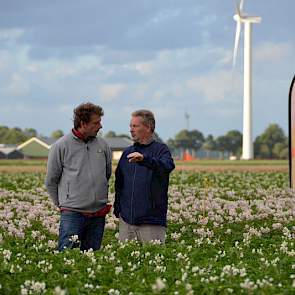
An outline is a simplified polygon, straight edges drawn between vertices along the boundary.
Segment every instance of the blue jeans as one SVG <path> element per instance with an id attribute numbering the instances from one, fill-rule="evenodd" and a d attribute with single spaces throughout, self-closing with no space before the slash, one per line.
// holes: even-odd
<path id="1" fill-rule="evenodd" d="M 91 249 L 96 250 L 100 248 L 105 226 L 105 217 L 89 217 L 85 216 L 79 212 L 71 211 L 62 211 L 60 220 L 59 237 L 58 250 L 62 252 L 65 248 L 70 249 L 79 247 L 82 251 Z M 78 236 L 78 241 L 74 240 L 73 236 Z"/>

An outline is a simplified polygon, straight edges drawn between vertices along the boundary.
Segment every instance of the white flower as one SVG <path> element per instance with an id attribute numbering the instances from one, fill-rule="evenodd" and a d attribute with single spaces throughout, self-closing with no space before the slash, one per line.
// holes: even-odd
<path id="1" fill-rule="evenodd" d="M 161 240 L 157 239 L 153 240 L 151 240 L 150 243 L 154 245 L 160 245 L 161 244 Z"/>
<path id="2" fill-rule="evenodd" d="M 78 242 L 79 240 L 79 239 L 78 235 L 72 235 L 69 239 L 69 241 L 74 242 Z"/>
<path id="3" fill-rule="evenodd" d="M 9 250 L 4 249 L 3 252 L 3 256 L 5 260 L 9 261 L 11 257 L 12 252 Z"/>
<path id="4" fill-rule="evenodd" d="M 166 284 L 165 283 L 161 278 L 157 278 L 155 284 L 152 285 L 152 290 L 155 292 L 159 292 L 165 288 L 166 288 Z"/>
<path id="5" fill-rule="evenodd" d="M 52 240 L 48 240 L 47 245 L 50 249 L 55 249 L 57 245 L 57 242 Z"/>
<path id="6" fill-rule="evenodd" d="M 58 286 L 56 287 L 55 287 L 54 291 L 54 295 L 65 295 L 66 294 L 66 290 L 60 288 L 62 287 Z"/>
<path id="7" fill-rule="evenodd" d="M 109 291 L 108 289 L 108 294 L 111 295 L 120 295 L 120 291 L 115 289 L 110 289 Z"/>
<path id="8" fill-rule="evenodd" d="M 89 289 L 93 289 L 94 288 L 93 284 L 88 284 L 87 282 L 84 286 L 84 288 Z"/>
<path id="9" fill-rule="evenodd" d="M 244 282 L 240 284 L 241 288 L 247 289 L 249 290 L 253 290 L 257 288 L 257 284 L 256 286 L 255 283 L 251 281 L 247 278 Z"/>
<path id="10" fill-rule="evenodd" d="M 123 267 L 121 266 L 117 266 L 119 267 L 115 267 L 115 274 L 117 275 L 123 271 Z"/>
<path id="11" fill-rule="evenodd" d="M 39 293 L 39 294 L 45 292 L 46 288 L 46 284 L 42 282 L 35 282 L 33 279 L 32 281 L 28 280 L 27 281 L 26 280 L 22 286 L 21 284 L 21 294 L 24 295 L 30 294 Z"/>

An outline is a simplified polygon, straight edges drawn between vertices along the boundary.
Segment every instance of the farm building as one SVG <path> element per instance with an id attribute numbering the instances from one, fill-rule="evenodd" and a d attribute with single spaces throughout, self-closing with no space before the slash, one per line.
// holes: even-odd
<path id="1" fill-rule="evenodd" d="M 124 150 L 125 149 L 129 146 L 133 144 L 133 141 L 127 138 L 121 137 L 111 137 L 109 138 L 105 138 L 106 141 L 110 147 L 112 152 L 112 159 L 115 160 L 119 160 Z"/>
<path id="2" fill-rule="evenodd" d="M 41 138 L 33 137 L 21 144 L 16 148 L 23 153 L 25 159 L 28 159 L 47 158 L 50 146 L 57 140 L 53 138 Z"/>
<path id="3" fill-rule="evenodd" d="M 57 139 L 51 138 L 42 138 L 32 137 L 32 138 L 21 144 L 17 148 L 24 156 L 25 159 L 47 158 L 50 147 Z M 118 137 L 111 138 L 105 138 L 106 141 L 109 145 L 111 149 L 112 153 L 112 158 L 115 160 L 119 159 L 124 149 L 131 145 L 133 143 L 130 139 Z M 0 156 L 1 159 L 1 153 Z"/>
<path id="4" fill-rule="evenodd" d="M 16 145 L 12 145 L 0 144 L 0 159 L 23 159 L 24 157 L 24 156 L 21 151 L 18 150 Z"/>

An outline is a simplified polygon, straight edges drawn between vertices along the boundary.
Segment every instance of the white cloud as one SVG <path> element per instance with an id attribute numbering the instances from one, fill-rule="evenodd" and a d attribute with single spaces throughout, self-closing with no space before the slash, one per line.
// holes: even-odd
<path id="1" fill-rule="evenodd" d="M 1 42 L 14 41 L 23 35 L 24 31 L 25 30 L 14 28 L 10 28 L 12 29 L 0 29 L 0 40 Z"/>
<path id="2" fill-rule="evenodd" d="M 28 64 L 25 68 L 25 70 L 29 72 L 34 73 L 38 72 L 39 68 L 40 67 L 36 64 Z"/>
<path id="3" fill-rule="evenodd" d="M 62 64 L 58 66 L 52 71 L 52 78 L 55 79 L 56 79 L 57 76 L 62 78 L 64 77 L 75 76 L 73 75 L 77 74 L 77 69 L 76 69 L 72 66 L 64 64 Z"/>
<path id="4" fill-rule="evenodd" d="M 178 9 L 167 9 L 162 11 L 161 11 L 156 14 L 150 21 L 157 24 L 178 16 L 179 16 L 180 12 Z"/>
<path id="5" fill-rule="evenodd" d="M 152 109 L 155 115 L 156 119 L 157 120 L 155 121 L 160 120 L 175 118 L 178 116 L 179 116 L 179 110 L 176 109 L 170 106 L 164 106 L 166 107 L 160 106 L 156 106 L 158 107 L 153 107 L 153 109 Z"/>
<path id="6" fill-rule="evenodd" d="M 23 96 L 27 94 L 30 90 L 30 86 L 28 81 L 25 80 L 25 78 L 16 73 L 12 75 L 10 82 L 7 87 L 8 93 L 11 96 L 17 95 L 19 96 Z"/>
<path id="7" fill-rule="evenodd" d="M 240 80 L 233 72 L 229 71 L 221 71 L 217 72 L 212 72 L 206 75 L 200 76 L 195 77 L 187 81 L 187 87 L 193 91 L 197 94 L 202 96 L 203 99 L 209 102 L 215 102 L 227 100 L 228 101 L 239 94 L 240 90 L 239 86 L 241 85 Z"/>
<path id="8" fill-rule="evenodd" d="M 7 51 L 3 50 L 0 50 L 0 72 L 6 72 L 7 69 L 10 65 L 11 60 L 10 59 L 10 55 Z"/>
<path id="9" fill-rule="evenodd" d="M 210 27 L 208 26 L 212 25 L 217 22 L 218 18 L 218 16 L 214 14 L 209 14 L 211 15 L 205 15 L 201 18 L 200 19 L 198 22 L 201 26 L 206 27 Z"/>
<path id="10" fill-rule="evenodd" d="M 142 100 L 145 99 L 148 93 L 150 85 L 146 84 L 140 84 L 136 86 L 134 90 L 134 97 L 138 99 L 138 100 Z"/>
<path id="11" fill-rule="evenodd" d="M 254 60 L 265 62 L 271 62 L 271 63 L 275 62 L 279 62 L 285 60 L 288 55 L 292 56 L 291 55 L 294 50 L 294 46 L 290 44 L 284 43 L 276 43 L 266 42 L 254 49 Z"/>
<path id="12" fill-rule="evenodd" d="M 71 104 L 62 104 L 57 107 L 57 111 L 65 114 L 71 114 L 71 113 L 73 110 L 73 105 Z"/>
<path id="13" fill-rule="evenodd" d="M 152 72 L 152 65 L 150 63 L 146 62 L 141 62 L 143 63 L 138 63 L 135 65 L 135 69 L 141 74 L 144 75 L 151 74 Z"/>
<path id="14" fill-rule="evenodd" d="M 126 89 L 126 86 L 127 85 L 118 83 L 119 84 L 107 84 L 99 86 L 98 89 L 99 95 L 101 100 L 105 102 L 109 101 L 113 101 L 115 99 Z"/>

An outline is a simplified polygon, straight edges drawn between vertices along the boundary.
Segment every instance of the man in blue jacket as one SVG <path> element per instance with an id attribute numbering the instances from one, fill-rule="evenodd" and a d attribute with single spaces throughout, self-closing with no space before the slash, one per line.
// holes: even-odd
<path id="1" fill-rule="evenodd" d="M 132 113 L 130 125 L 130 131 L 134 144 L 126 149 L 123 153 L 116 169 L 114 214 L 119 220 L 119 240 L 122 241 L 136 239 L 143 242 L 157 240 L 164 244 L 167 224 L 168 191 L 169 181 L 169 174 L 175 167 L 171 154 L 168 148 L 165 144 L 157 142 L 153 139 L 153 135 L 155 127 L 155 121 L 153 113 L 147 110 L 139 110 Z"/>

